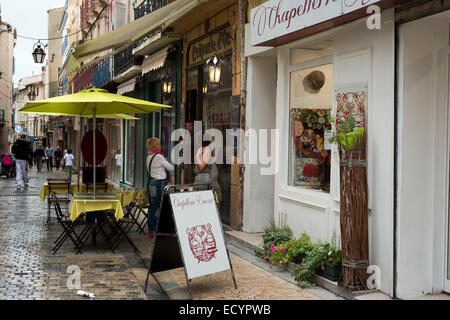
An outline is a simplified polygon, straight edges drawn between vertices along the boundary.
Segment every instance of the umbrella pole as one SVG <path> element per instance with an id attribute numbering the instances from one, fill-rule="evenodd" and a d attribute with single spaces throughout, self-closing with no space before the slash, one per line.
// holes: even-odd
<path id="1" fill-rule="evenodd" d="M 93 113 L 93 164 L 94 168 L 93 173 L 93 183 L 94 201 L 96 198 L 96 109 L 94 106 Z"/>

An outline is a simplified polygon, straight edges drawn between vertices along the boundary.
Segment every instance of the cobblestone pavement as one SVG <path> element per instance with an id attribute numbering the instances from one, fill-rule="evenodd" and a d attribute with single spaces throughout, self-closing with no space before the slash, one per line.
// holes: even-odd
<path id="1" fill-rule="evenodd" d="M 0 299 L 84 299 L 75 295 L 76 289 L 69 289 L 67 285 L 70 276 L 68 266 L 78 266 L 81 272 L 81 289 L 95 293 L 98 299 L 104 300 L 115 299 L 150 299 L 154 300 L 171 299 L 188 299 L 183 269 L 179 269 L 158 273 L 156 277 L 166 292 L 161 290 L 154 279 L 150 280 L 147 295 L 143 290 L 152 241 L 148 236 L 133 232 L 129 235 L 141 251 L 140 255 L 136 254 L 125 240 L 113 254 L 100 240 L 96 248 L 91 246 L 77 255 L 68 241 L 54 256 L 51 251 L 54 242 L 61 232 L 61 227 L 54 220 L 50 225 L 46 225 L 47 213 L 47 204 L 39 199 L 39 195 L 42 184 L 49 176 L 59 177 L 64 176 L 62 172 L 47 173 L 45 169 L 39 174 L 33 167 L 30 173 L 30 188 L 26 190 L 16 191 L 14 179 L 0 178 Z M 194 299 L 236 299 L 240 300 L 263 299 L 285 299 L 304 300 L 318 299 L 314 295 L 292 284 L 287 282 L 233 254 L 230 253 L 239 289 L 234 289 L 230 271 L 224 272 L 191 281 L 191 288 Z"/>

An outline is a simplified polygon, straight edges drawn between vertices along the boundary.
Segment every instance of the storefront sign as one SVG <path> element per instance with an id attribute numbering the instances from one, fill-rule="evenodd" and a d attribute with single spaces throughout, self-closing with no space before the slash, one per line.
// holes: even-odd
<path id="1" fill-rule="evenodd" d="M 214 33 L 210 36 L 191 45 L 189 57 L 189 66 L 206 60 L 211 57 L 232 49 L 233 39 L 231 26 L 216 33 Z"/>
<path id="2" fill-rule="evenodd" d="M 380 2 L 380 0 L 271 0 L 251 10 L 251 43 L 253 46 L 262 45 L 268 45 L 267 42 L 280 37 L 300 30 L 338 17 L 368 6 Z"/>
<path id="3" fill-rule="evenodd" d="M 170 199 L 177 229 L 182 253 L 188 278 L 191 279 L 231 269 L 229 262 L 221 225 L 218 215 L 213 192 L 211 190 L 206 191 L 181 193 L 170 194 Z"/>

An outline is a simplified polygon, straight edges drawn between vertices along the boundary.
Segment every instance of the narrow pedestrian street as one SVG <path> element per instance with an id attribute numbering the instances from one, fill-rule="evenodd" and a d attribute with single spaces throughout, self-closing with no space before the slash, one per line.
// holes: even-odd
<path id="1" fill-rule="evenodd" d="M 105 300 L 143 299 L 158 300 L 188 298 L 183 269 L 176 269 L 156 274 L 158 280 L 167 292 L 161 290 L 154 279 L 151 278 L 146 295 L 144 289 L 148 260 L 153 241 L 146 235 L 140 235 L 135 232 L 130 233 L 131 238 L 141 251 L 141 255 L 136 254 L 127 242 L 123 242 L 113 254 L 100 240 L 96 247 L 88 246 L 81 255 L 76 253 L 68 242 L 63 245 L 55 256 L 50 249 L 62 230 L 56 221 L 53 209 L 51 223 L 47 226 L 47 203 L 41 200 L 39 196 L 41 187 L 48 177 L 63 177 L 63 172 L 48 172 L 45 168 L 39 173 L 34 166 L 29 172 L 30 186 L 28 190 L 16 190 L 14 178 L 6 179 L 2 177 L 0 181 L 0 282 L 0 299 L 53 299 L 60 300 L 85 299 L 76 295 L 77 290 L 68 287 L 70 266 L 78 266 L 81 272 L 81 289 L 96 294 L 96 299 Z M 237 300 L 258 299 L 311 300 L 319 298 L 304 290 L 270 273 L 231 253 L 231 258 L 238 286 L 238 290 L 234 289 L 230 271 L 227 271 L 192 280 L 191 287 L 194 300 L 225 299 Z"/>

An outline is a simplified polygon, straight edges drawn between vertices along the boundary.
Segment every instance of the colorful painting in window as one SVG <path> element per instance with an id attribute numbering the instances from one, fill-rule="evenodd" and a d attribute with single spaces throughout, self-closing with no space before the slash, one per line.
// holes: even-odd
<path id="1" fill-rule="evenodd" d="M 327 119 L 327 115 L 328 109 L 314 109 L 294 108 L 290 110 L 291 128 L 291 134 L 295 151 L 293 154 L 295 168 L 293 185 L 308 187 L 314 189 L 321 189 L 329 192 L 330 182 L 331 151 L 325 149 L 325 132 L 331 129 L 331 124 Z"/>

